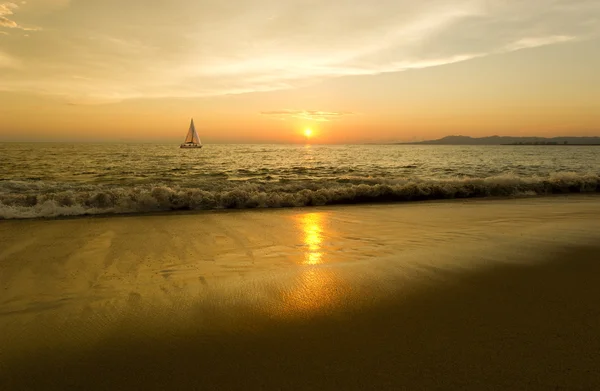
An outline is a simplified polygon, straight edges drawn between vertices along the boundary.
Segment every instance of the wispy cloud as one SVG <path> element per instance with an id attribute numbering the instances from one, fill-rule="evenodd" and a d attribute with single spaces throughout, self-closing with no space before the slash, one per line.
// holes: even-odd
<path id="1" fill-rule="evenodd" d="M 556 35 L 558 36 L 535 37 L 531 37 L 523 38 L 511 43 L 504 48 L 508 51 L 513 51 L 522 49 L 531 48 L 565 42 L 572 41 L 578 38 L 574 36 Z"/>
<path id="2" fill-rule="evenodd" d="M 18 8 L 18 5 L 12 2 L 7 2 L 3 3 L 0 3 L 0 15 L 12 15 L 14 9 Z"/>
<path id="3" fill-rule="evenodd" d="M 26 27 L 19 24 L 15 21 L 11 19 L 14 14 L 14 10 L 18 9 L 19 5 L 10 1 L 5 3 L 0 3 L 0 27 L 19 29 L 27 31 L 35 31 L 40 29 L 37 27 Z M 24 4 L 27 2 L 21 2 Z"/>
<path id="4" fill-rule="evenodd" d="M 432 0 L 426 2 L 407 0 L 379 0 L 376 7 L 361 0 L 347 0 L 343 5 L 338 2 L 312 2 L 308 8 L 305 0 L 250 0 L 232 5 L 211 0 L 176 0 L 170 3 L 156 2 L 149 8 L 146 1 L 136 0 L 120 3 L 102 0 L 88 0 L 75 7 L 55 7 L 67 4 L 67 0 L 34 0 L 39 4 L 52 5 L 56 10 L 34 20 L 52 32 L 41 39 L 18 42 L 4 49 L 21 57 L 25 65 L 19 74 L 0 75 L 0 89 L 61 95 L 74 102 L 94 102 L 146 97 L 197 97 L 288 89 L 342 76 L 369 75 L 439 66 L 491 55 L 590 38 L 600 35 L 600 1 L 590 0 Z M 15 23 L 12 16 L 16 3 L 3 3 L 0 15 Z"/>
<path id="5" fill-rule="evenodd" d="M 5 27 L 14 28 L 18 26 L 18 24 L 7 17 L 14 14 L 13 10 L 19 7 L 17 4 L 11 2 L 7 3 L 0 3 L 0 26 Z"/>
<path id="6" fill-rule="evenodd" d="M 279 119 L 284 119 L 292 118 L 323 122 L 328 121 L 339 119 L 345 116 L 351 115 L 355 113 L 344 111 L 330 111 L 308 110 L 291 110 L 287 109 L 285 110 L 263 111 L 262 110 L 261 114 L 275 117 Z"/>

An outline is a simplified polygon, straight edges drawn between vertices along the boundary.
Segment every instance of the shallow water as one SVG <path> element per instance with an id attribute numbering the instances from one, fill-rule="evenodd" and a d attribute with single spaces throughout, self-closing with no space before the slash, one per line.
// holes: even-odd
<path id="1" fill-rule="evenodd" d="M 441 146 L 393 145 L 310 146 L 294 145 L 207 145 L 200 150 L 180 150 L 177 145 L 143 144 L 112 144 L 0 143 L 0 218 L 23 218 L 106 213 L 122 213 L 193 209 L 276 207 L 391 201 L 462 198 L 489 196 L 513 196 L 564 193 L 597 192 L 600 186 L 600 155 L 594 146 Z"/>

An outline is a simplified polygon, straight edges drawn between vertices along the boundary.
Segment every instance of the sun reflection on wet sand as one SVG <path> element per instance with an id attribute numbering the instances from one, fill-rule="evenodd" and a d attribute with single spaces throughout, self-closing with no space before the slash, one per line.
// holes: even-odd
<path id="1" fill-rule="evenodd" d="M 314 265 L 322 263 L 322 259 L 323 255 L 321 246 L 322 246 L 323 239 L 322 235 L 324 215 L 321 213 L 307 213 L 299 216 L 301 227 L 304 233 L 304 243 L 307 249 L 305 255 L 305 264 Z"/>
<path id="2" fill-rule="evenodd" d="M 315 268 L 311 267 L 301 272 L 289 287 L 289 290 L 283 292 L 282 299 L 282 306 L 279 306 L 278 315 L 288 318 L 305 318 L 313 316 L 320 313 L 332 311 L 341 304 L 341 297 L 349 288 L 340 277 L 330 269 L 317 267 Z"/>
<path id="3" fill-rule="evenodd" d="M 326 252 L 323 247 L 324 237 L 329 235 L 326 231 L 328 214 L 319 212 L 297 214 L 295 218 L 297 223 L 299 238 L 303 245 L 299 270 L 284 290 L 281 297 L 281 306 L 277 306 L 276 315 L 293 318 L 302 317 L 306 318 L 325 311 L 331 311 L 340 305 L 341 297 L 348 292 L 348 285 L 338 274 L 335 268 L 325 267 L 326 257 Z"/>

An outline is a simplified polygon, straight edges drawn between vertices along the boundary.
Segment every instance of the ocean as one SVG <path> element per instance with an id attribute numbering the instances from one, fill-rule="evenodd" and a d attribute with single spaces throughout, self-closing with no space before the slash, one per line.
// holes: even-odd
<path id="1" fill-rule="evenodd" d="M 592 146 L 430 146 L 408 145 L 206 145 L 200 150 L 183 150 L 174 144 L 10 143 L 0 143 L 0 219 L 15 219 L 102 214 L 145 213 L 158 211 L 269 208 L 361 203 L 392 202 L 481 197 L 519 197 L 566 193 L 594 193 L 600 191 L 600 150 Z"/>

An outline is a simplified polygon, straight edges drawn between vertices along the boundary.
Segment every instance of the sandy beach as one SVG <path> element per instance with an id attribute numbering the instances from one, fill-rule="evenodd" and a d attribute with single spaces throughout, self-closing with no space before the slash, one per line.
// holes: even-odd
<path id="1" fill-rule="evenodd" d="M 600 261 L 600 198 L 596 196 L 558 196 L 554 197 L 351 206 L 38 220 L 0 220 L 0 390 L 84 389 L 89 390 L 275 389 L 516 390 L 600 390 Z"/>

